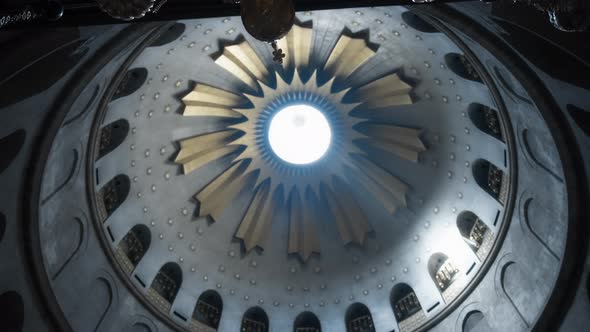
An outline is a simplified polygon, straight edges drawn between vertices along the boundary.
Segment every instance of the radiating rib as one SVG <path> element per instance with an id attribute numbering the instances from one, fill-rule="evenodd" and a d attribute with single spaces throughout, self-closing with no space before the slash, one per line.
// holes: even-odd
<path id="1" fill-rule="evenodd" d="M 285 58 L 283 60 L 283 67 L 286 69 L 293 65 L 296 69 L 308 67 L 311 50 L 312 40 L 312 28 L 306 28 L 298 25 L 294 25 L 289 33 L 285 37 L 278 41 L 278 47 L 284 50 L 285 54 Z"/>
<path id="2" fill-rule="evenodd" d="M 210 116 L 234 118 L 239 118 L 243 116 L 240 113 L 233 110 L 232 108 L 240 104 L 244 101 L 243 97 L 227 91 L 203 84 L 197 84 L 193 91 L 192 91 L 182 99 L 185 106 L 183 114 L 185 116 Z"/>
<path id="3" fill-rule="evenodd" d="M 257 81 L 266 82 L 269 72 L 257 54 L 247 41 L 245 40 L 238 44 L 224 47 L 223 53 L 214 61 L 220 66 L 254 89 L 258 89 L 258 85 Z"/>
<path id="4" fill-rule="evenodd" d="M 263 242 L 270 230 L 272 222 L 273 212 L 277 208 L 273 205 L 274 201 L 270 191 L 270 180 L 267 180 L 258 187 L 251 201 L 236 233 L 235 237 L 242 240 L 246 249 L 248 252 L 255 247 L 263 248 Z"/>
<path id="5" fill-rule="evenodd" d="M 353 38 L 343 35 L 342 34 L 332 51 L 325 65 L 325 69 L 336 77 L 344 79 L 348 77 L 362 65 L 368 61 L 376 52 L 368 47 L 364 39 Z"/>
<path id="6" fill-rule="evenodd" d="M 327 186 L 322 186 L 324 191 L 328 206 L 336 223 L 342 240 L 344 244 L 354 243 L 362 246 L 366 239 L 367 233 L 372 230 L 363 212 L 350 191 L 349 185 L 338 177 L 333 177 L 333 191 Z"/>
<path id="7" fill-rule="evenodd" d="M 405 195 L 408 190 L 408 186 L 392 175 L 375 164 L 364 156 L 360 155 L 355 155 L 353 160 L 354 167 L 361 183 L 375 198 L 379 200 L 384 207 L 391 213 L 393 214 L 399 206 L 406 206 L 406 200 Z"/>
<path id="8" fill-rule="evenodd" d="M 363 126 L 366 129 L 367 135 L 372 138 L 372 144 L 387 151 L 390 151 L 405 159 L 415 162 L 417 162 L 419 153 L 425 151 L 426 148 L 420 138 L 421 130 L 411 128 L 388 125 L 367 124 Z"/>
<path id="9" fill-rule="evenodd" d="M 390 74 L 365 85 L 357 91 L 364 100 L 364 104 L 371 108 L 383 108 L 392 106 L 412 104 L 413 103 L 409 94 L 412 88 L 411 86 L 401 80 L 397 74 Z"/>
<path id="10" fill-rule="evenodd" d="M 240 148 L 236 145 L 227 145 L 233 140 L 232 137 L 236 134 L 236 130 L 225 130 L 221 131 L 202 135 L 180 141 L 180 150 L 175 160 L 176 163 L 182 164 L 184 173 L 187 174 L 205 165 L 212 161 L 228 155 Z"/>
<path id="11" fill-rule="evenodd" d="M 312 212 L 314 203 L 312 198 L 313 194 L 306 191 L 302 201 L 298 188 L 293 188 L 289 196 L 289 235 L 288 254 L 297 254 L 304 262 L 308 260 L 312 253 L 319 253 L 319 244 L 318 240 Z"/>
<path id="12" fill-rule="evenodd" d="M 237 195 L 245 186 L 247 178 L 243 173 L 246 167 L 246 161 L 241 161 L 234 164 L 222 173 L 204 188 L 195 196 L 199 203 L 199 216 L 210 216 L 213 221 L 216 221 L 221 215 L 224 209 L 231 206 L 231 203 Z"/>

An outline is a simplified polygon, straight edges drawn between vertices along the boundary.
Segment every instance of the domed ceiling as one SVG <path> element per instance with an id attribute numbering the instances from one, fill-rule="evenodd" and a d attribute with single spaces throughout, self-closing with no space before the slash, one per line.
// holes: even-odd
<path id="1" fill-rule="evenodd" d="M 461 321 L 472 311 L 484 315 L 476 303 L 495 300 L 503 292 L 494 289 L 494 275 L 505 276 L 504 267 L 491 270 L 491 263 L 509 260 L 504 266 L 518 266 L 511 250 L 519 241 L 503 241 L 512 218 L 523 218 L 531 203 L 527 195 L 556 195 L 557 212 L 565 205 L 559 162 L 550 178 L 531 171 L 517 178 L 517 155 L 520 165 L 543 165 L 535 155 L 530 140 L 515 145 L 513 132 L 537 120 L 538 128 L 546 128 L 536 110 L 514 105 L 513 89 L 499 89 L 480 60 L 453 32 L 400 6 L 297 13 L 297 25 L 277 44 L 286 55 L 281 64 L 273 61 L 272 47 L 249 37 L 238 18 L 214 18 L 171 23 L 133 47 L 125 48 L 129 55 L 116 74 L 106 74 L 100 84 L 108 84 L 100 103 L 80 103 L 80 109 L 96 108 L 96 116 L 74 115 L 60 128 L 65 143 L 54 144 L 41 191 L 50 194 L 39 206 L 44 229 L 53 229 L 67 199 L 89 194 L 88 220 L 93 220 L 103 248 L 95 250 L 106 256 L 105 265 L 116 270 L 130 308 L 145 308 L 172 329 L 198 331 L 416 331 L 434 326 L 461 304 Z M 74 164 L 87 159 L 82 184 L 52 188 L 53 175 L 65 171 L 54 167 L 62 151 L 75 151 Z M 284 123 L 295 128 L 327 128 L 326 139 L 272 126 L 291 109 L 296 115 Z M 563 251 L 563 231 L 552 233 L 557 244 L 541 265 L 554 277 L 559 264 L 547 263 Z M 58 257 L 51 237 L 41 234 L 48 266 Z M 320 152 L 302 162 L 284 157 L 290 153 Z M 551 183 L 543 193 L 527 188 L 540 179 Z M 289 148 L 282 151 L 274 141 L 273 130 Z M 496 65 L 492 56 L 479 49 L 488 63 Z M 500 259 L 494 260 L 501 244 L 507 246 Z M 536 213 L 537 220 L 549 219 L 551 214 Z M 555 152 L 551 139 L 543 149 Z M 480 296 L 479 300 L 463 301 L 469 296 Z M 521 229 L 532 229 L 527 220 Z M 527 152 L 516 155 L 517 146 Z M 68 124 L 83 121 L 79 128 Z"/>
<path id="2" fill-rule="evenodd" d="M 109 103 L 104 124 L 123 118 L 130 122 L 130 139 L 121 147 L 95 161 L 100 188 L 108 188 L 108 182 L 119 173 L 129 176 L 131 198 L 111 213 L 104 209 L 106 227 L 118 244 L 134 225 L 146 225 L 152 235 L 150 247 L 134 269 L 134 275 L 148 283 L 166 262 L 176 262 L 182 272 L 182 288 L 190 291 L 210 288 L 230 297 L 223 304 L 236 309 L 268 303 L 287 311 L 322 310 L 331 315 L 341 306 L 360 301 L 369 308 L 390 307 L 391 286 L 402 283 L 414 286 L 421 303 L 409 304 L 408 312 L 421 312 L 442 310 L 463 290 L 480 268 L 503 220 L 503 202 L 479 187 L 470 165 L 481 159 L 496 164 L 503 191 L 507 185 L 506 143 L 477 129 L 466 111 L 471 102 L 496 108 L 492 96 L 473 69 L 472 79 L 460 77 L 450 67 L 445 55 L 463 53 L 440 34 L 424 34 L 409 27 L 395 11 L 357 10 L 335 18 L 331 12 L 300 13 L 298 25 L 277 45 L 287 54 L 282 65 L 272 61 L 270 46 L 250 39 L 235 18 L 183 23 L 185 30 L 178 40 L 161 47 L 148 47 L 129 68 L 146 68 L 146 82 L 138 91 Z M 280 159 L 269 145 L 268 132 L 272 117 L 289 105 L 311 105 L 325 116 L 334 134 L 326 155 L 314 163 L 299 166 Z M 468 220 L 462 234 L 456 221 L 460 215 Z M 484 254 L 477 252 L 485 241 Z M 471 231 L 477 221 L 480 230 Z M 458 60 L 450 65 L 465 66 Z"/>

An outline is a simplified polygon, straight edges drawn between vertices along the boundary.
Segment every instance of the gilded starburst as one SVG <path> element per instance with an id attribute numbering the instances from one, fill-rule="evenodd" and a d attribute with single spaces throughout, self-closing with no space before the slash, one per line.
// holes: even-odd
<path id="1" fill-rule="evenodd" d="M 245 187 L 253 183 L 254 191 L 234 237 L 242 240 L 247 252 L 256 247 L 263 248 L 277 209 L 284 208 L 289 218 L 288 254 L 297 254 L 304 262 L 314 253 L 320 253 L 320 245 L 316 227 L 316 203 L 321 202 L 327 204 L 343 243 L 363 245 L 371 229 L 371 225 L 354 193 L 350 179 L 355 178 L 392 214 L 400 207 L 404 207 L 409 186 L 373 162 L 357 142 L 364 140 L 411 162 L 417 162 L 419 153 L 425 150 L 419 129 L 372 123 L 350 115 L 351 111 L 362 104 L 364 109 L 389 108 L 413 103 L 409 94 L 412 88 L 394 73 L 377 79 L 367 84 L 336 90 L 334 83 L 337 79 L 344 81 L 365 64 L 376 53 L 364 40 L 342 34 L 322 67 L 312 71 L 310 77 L 302 80 L 299 69 L 309 68 L 312 46 L 313 29 L 296 25 L 293 29 L 279 44 L 287 53 L 281 74 L 269 70 L 247 41 L 227 46 L 215 62 L 258 93 L 254 94 L 242 93 L 238 94 L 200 83 L 183 100 L 185 107 L 183 116 L 210 116 L 244 120 L 238 124 L 228 126 L 224 129 L 181 140 L 180 149 L 175 161 L 182 165 L 185 175 L 212 161 L 231 155 L 235 156 L 229 166 L 195 195 L 200 204 L 199 215 L 210 217 L 214 222 Z M 275 112 L 292 103 L 309 103 L 321 109 L 330 122 L 333 132 L 332 146 L 324 157 L 314 164 L 303 166 L 288 164 L 273 154 L 267 142 L 268 123 Z M 352 88 L 360 98 L 357 102 L 348 103 L 343 100 Z M 318 71 L 330 77 L 326 83 L 318 80 Z M 368 134 L 361 133 L 355 127 L 362 122 Z M 250 101 L 250 108 L 240 108 L 246 101 Z M 288 81 L 284 76 L 293 76 Z M 285 197 L 281 203 L 279 197 Z"/>

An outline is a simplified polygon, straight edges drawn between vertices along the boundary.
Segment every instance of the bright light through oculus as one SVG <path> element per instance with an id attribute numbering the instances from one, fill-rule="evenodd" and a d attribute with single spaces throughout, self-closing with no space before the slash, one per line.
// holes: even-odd
<path id="1" fill-rule="evenodd" d="M 332 133 L 328 122 L 325 116 L 319 110 L 307 105 L 293 105 L 285 108 L 276 113 L 271 121 L 269 129 L 269 141 L 272 149 L 276 155 L 288 163 L 300 165 L 312 163 L 320 159 L 327 151 L 330 145 Z"/>

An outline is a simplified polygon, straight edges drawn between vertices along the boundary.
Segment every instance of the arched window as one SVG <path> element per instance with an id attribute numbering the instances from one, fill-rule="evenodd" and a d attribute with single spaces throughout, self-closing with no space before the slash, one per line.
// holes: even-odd
<path id="1" fill-rule="evenodd" d="M 493 243 L 493 234 L 489 227 L 476 215 L 470 211 L 464 211 L 459 214 L 457 218 L 457 227 L 464 240 L 475 253 L 478 258 L 483 262 Z"/>
<path id="2" fill-rule="evenodd" d="M 109 124 L 105 126 L 101 129 L 97 158 L 95 159 L 99 159 L 111 152 L 116 148 L 124 141 L 128 134 L 129 130 L 129 125 L 128 121 L 124 119 L 120 119 Z"/>
<path id="3" fill-rule="evenodd" d="M 246 311 L 242 319 L 241 327 L 240 332 L 269 332 L 269 321 L 268 317 L 266 313 L 262 308 L 258 307 L 252 307 Z"/>
<path id="4" fill-rule="evenodd" d="M 212 290 L 207 290 L 201 294 L 197 301 L 195 309 L 192 316 L 193 320 L 201 324 L 217 330 L 219 325 L 222 313 L 223 305 L 222 300 L 220 296 L 216 291 Z"/>
<path id="5" fill-rule="evenodd" d="M 421 325 L 426 321 L 426 317 L 421 305 L 413 289 L 405 283 L 395 284 L 391 291 L 390 298 L 390 303 L 394 312 L 395 317 L 398 323 L 400 332 L 406 332 L 414 330 L 417 327 Z"/>
<path id="6" fill-rule="evenodd" d="M 151 236 L 150 231 L 147 226 L 140 224 L 133 227 L 120 242 L 117 249 L 117 257 L 123 268 L 127 274 L 130 274 L 137 265 L 149 248 L 151 241 Z"/>
<path id="7" fill-rule="evenodd" d="M 443 296 L 444 300 L 448 302 L 453 299 L 451 297 L 452 294 L 448 294 L 447 290 L 455 280 L 459 274 L 459 270 L 455 267 L 453 263 L 448 256 L 442 253 L 436 253 L 430 256 L 428 263 L 428 270 L 431 277 L 433 281 Z"/>
<path id="8" fill-rule="evenodd" d="M 482 83 L 482 80 L 472 63 L 462 54 L 454 53 L 447 53 L 444 57 L 446 63 L 449 69 L 457 75 L 465 79 L 473 81 Z"/>
<path id="9" fill-rule="evenodd" d="M 321 325 L 319 320 L 316 315 L 311 312 L 307 311 L 299 314 L 296 318 L 294 324 L 294 332 L 321 332 Z"/>
<path id="10" fill-rule="evenodd" d="M 368 308 L 364 304 L 358 303 L 352 303 L 346 311 L 345 320 L 347 332 L 375 332 L 375 328 L 371 314 Z"/>
<path id="11" fill-rule="evenodd" d="M 183 280 L 181 268 L 176 263 L 168 262 L 161 268 L 154 279 L 148 292 L 148 298 L 159 308 L 164 312 L 168 312 L 179 290 Z"/>
<path id="12" fill-rule="evenodd" d="M 130 190 L 130 179 L 125 175 L 120 174 L 116 176 L 101 188 L 99 192 L 97 202 L 100 219 L 104 222 L 126 199 Z"/>
<path id="13" fill-rule="evenodd" d="M 488 161 L 479 159 L 473 165 L 473 175 L 475 180 L 482 189 L 501 203 L 504 204 L 508 193 L 508 177 L 501 169 L 492 164 Z"/>
<path id="14" fill-rule="evenodd" d="M 468 108 L 468 113 L 471 120 L 476 127 L 483 132 L 501 141 L 503 141 L 502 129 L 498 112 L 490 107 L 477 103 L 471 103 Z"/>

